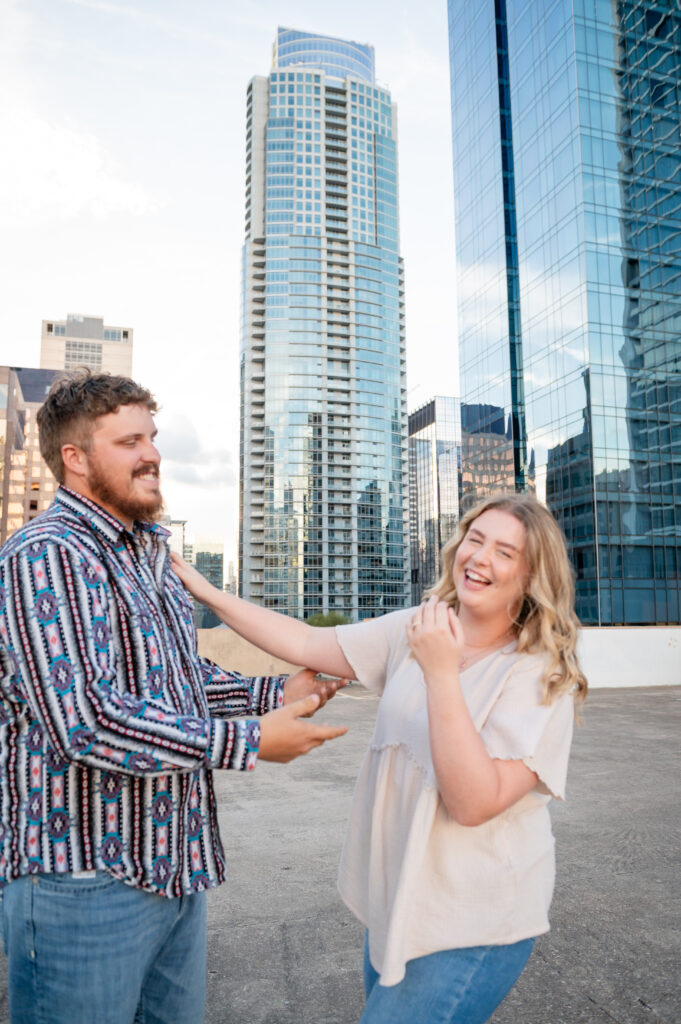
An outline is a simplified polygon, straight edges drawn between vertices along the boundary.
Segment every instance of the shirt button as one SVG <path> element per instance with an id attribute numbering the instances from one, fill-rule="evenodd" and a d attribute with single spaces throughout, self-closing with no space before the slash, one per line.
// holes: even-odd
<path id="1" fill-rule="evenodd" d="M 32 883 L 33 885 L 37 885 L 38 883 L 38 879 L 35 875 L 32 879 Z"/>

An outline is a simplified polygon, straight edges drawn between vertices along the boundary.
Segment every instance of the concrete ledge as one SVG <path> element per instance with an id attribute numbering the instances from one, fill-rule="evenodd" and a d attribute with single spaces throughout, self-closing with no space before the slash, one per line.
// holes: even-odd
<path id="1" fill-rule="evenodd" d="M 581 630 L 578 652 L 583 669 L 592 688 L 676 685 L 681 685 L 681 627 L 613 627 L 585 628 Z"/>
<path id="2" fill-rule="evenodd" d="M 681 627 L 596 627 L 582 629 L 578 649 L 579 657 L 591 688 L 677 685 L 681 685 Z M 217 628 L 198 631 L 200 653 L 226 668 L 234 669 L 248 675 L 271 675 L 289 673 L 296 667 L 264 653 L 228 628 Z"/>

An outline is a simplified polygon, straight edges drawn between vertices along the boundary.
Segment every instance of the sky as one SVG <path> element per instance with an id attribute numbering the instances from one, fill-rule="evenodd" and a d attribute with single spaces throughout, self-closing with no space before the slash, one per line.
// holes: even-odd
<path id="1" fill-rule="evenodd" d="M 162 407 L 157 419 L 166 505 L 171 517 L 187 520 L 190 536 L 224 539 L 226 560 L 236 558 L 238 518 L 240 256 L 244 233 L 245 101 L 248 80 L 271 71 L 272 47 L 278 25 L 374 45 L 377 81 L 389 88 L 398 109 L 401 251 L 405 261 L 408 403 L 410 411 L 437 394 L 458 395 L 447 17 L 445 0 L 410 3 L 357 0 L 325 5 L 305 0 L 0 0 L 0 281 L 0 365 L 39 366 L 41 320 L 63 320 L 70 312 L 103 317 L 106 324 L 134 329 L 133 377 L 153 391 Z"/>

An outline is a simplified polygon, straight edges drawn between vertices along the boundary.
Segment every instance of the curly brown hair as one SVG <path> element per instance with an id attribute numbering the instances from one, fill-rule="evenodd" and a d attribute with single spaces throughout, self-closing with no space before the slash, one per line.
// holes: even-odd
<path id="1" fill-rule="evenodd" d="M 456 533 L 442 549 L 442 571 L 440 579 L 428 593 L 458 609 L 458 598 L 453 580 L 452 570 L 458 549 L 472 523 L 489 509 L 504 511 L 515 517 L 526 529 L 526 542 L 524 554 L 529 570 L 528 581 L 521 608 L 514 621 L 518 652 L 546 652 L 549 656 L 549 664 L 543 680 L 545 702 L 549 703 L 564 692 L 574 692 L 576 705 L 580 706 L 586 698 L 587 681 L 579 665 L 576 652 L 579 622 L 574 610 L 574 578 L 562 532 L 549 510 L 530 494 L 506 493 L 489 496 L 466 513 L 461 519 Z"/>
<path id="2" fill-rule="evenodd" d="M 87 452 L 90 448 L 94 424 L 98 418 L 117 411 L 121 406 L 130 404 L 143 405 L 153 414 L 158 411 L 158 405 L 151 392 L 129 378 L 108 373 L 93 373 L 88 369 L 80 369 L 54 379 L 43 405 L 38 409 L 37 418 L 41 455 L 59 483 L 64 482 L 64 468 L 61 451 L 65 444 L 72 443 Z"/>

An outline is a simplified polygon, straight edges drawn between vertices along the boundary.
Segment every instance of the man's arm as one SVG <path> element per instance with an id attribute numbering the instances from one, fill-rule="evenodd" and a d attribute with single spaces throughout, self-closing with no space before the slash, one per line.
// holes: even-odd
<path id="1" fill-rule="evenodd" d="M 2 616 L 3 641 L 13 650 L 19 665 L 19 690 L 46 733 L 51 746 L 65 758 L 102 769 L 138 775 L 160 774 L 169 770 L 190 771 L 198 767 L 229 768 L 251 767 L 255 762 L 260 744 L 260 724 L 253 720 L 228 720 L 182 714 L 161 700 L 146 696 L 143 700 L 115 688 L 117 654 L 109 606 L 111 592 L 100 566 L 86 564 L 83 556 L 64 543 L 48 542 L 38 557 L 22 548 L 3 563 L 1 571 L 8 600 Z"/>

